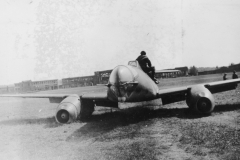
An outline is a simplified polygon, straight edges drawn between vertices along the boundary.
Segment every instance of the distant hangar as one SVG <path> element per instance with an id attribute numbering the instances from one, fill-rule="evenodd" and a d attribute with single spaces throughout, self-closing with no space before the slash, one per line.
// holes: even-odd
<path id="1" fill-rule="evenodd" d="M 95 75 L 64 78 L 60 80 L 56 79 L 38 81 L 34 81 L 28 80 L 17 83 L 11 86 L 4 86 L 0 87 L 0 93 L 4 93 L 15 92 L 19 93 L 24 92 L 33 92 L 47 90 L 52 90 L 64 88 L 71 88 L 85 86 L 90 86 L 100 84 L 106 84 L 112 71 L 113 70 L 105 70 L 103 71 L 98 71 L 94 72 L 94 74 Z M 156 70 L 156 75 L 155 73 L 156 78 L 172 78 L 176 77 L 187 76 L 188 74 L 188 68 L 186 67 L 179 67 L 172 69 Z"/>

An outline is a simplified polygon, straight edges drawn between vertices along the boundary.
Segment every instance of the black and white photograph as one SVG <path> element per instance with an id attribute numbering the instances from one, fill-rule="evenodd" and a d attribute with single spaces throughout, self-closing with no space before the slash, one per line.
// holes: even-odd
<path id="1" fill-rule="evenodd" d="M 0 160 L 6 160 L 240 160 L 240 0 L 235 0 L 0 0 L 0 145 Z"/>

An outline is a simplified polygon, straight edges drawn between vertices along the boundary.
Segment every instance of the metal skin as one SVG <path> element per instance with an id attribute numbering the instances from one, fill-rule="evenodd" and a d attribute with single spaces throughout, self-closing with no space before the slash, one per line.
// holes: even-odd
<path id="1" fill-rule="evenodd" d="M 71 95 L 63 100 L 58 106 L 56 110 L 56 113 L 55 118 L 58 123 L 70 123 L 74 121 L 78 118 L 78 116 L 80 113 L 81 108 L 80 97 L 77 95 Z"/>
<path id="2" fill-rule="evenodd" d="M 203 85 L 198 85 L 191 87 L 187 92 L 186 102 L 190 109 L 192 109 L 198 112 L 199 113 L 208 114 L 212 112 L 215 106 L 214 98 L 211 92 Z"/>
<path id="3" fill-rule="evenodd" d="M 142 70 L 138 64 L 136 62 L 135 66 L 127 65 L 120 65 L 114 68 L 110 76 L 108 84 L 108 90 L 107 95 L 109 100 L 117 102 L 136 102 L 152 100 L 157 98 L 158 88 L 158 87 L 152 79 L 144 72 Z"/>

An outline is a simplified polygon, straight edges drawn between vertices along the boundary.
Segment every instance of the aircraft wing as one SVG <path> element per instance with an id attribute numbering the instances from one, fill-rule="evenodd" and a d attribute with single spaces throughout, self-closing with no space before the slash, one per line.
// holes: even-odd
<path id="1" fill-rule="evenodd" d="M 213 93 L 216 93 L 230 90 L 235 89 L 236 89 L 238 83 L 240 83 L 240 79 L 231 79 L 233 80 L 228 80 L 213 82 L 205 84 L 204 86 L 210 90 L 212 94 Z"/>
<path id="2" fill-rule="evenodd" d="M 66 93 L 58 94 L 60 93 L 52 94 L 44 93 L 38 94 L 34 93 L 30 94 L 0 95 L 0 97 L 9 97 L 30 98 L 49 98 L 50 103 L 59 103 L 59 104 L 56 110 L 56 114 L 55 117 L 57 122 L 64 123 L 68 123 L 72 122 L 78 118 L 85 118 L 91 115 L 94 110 L 95 103 L 97 106 L 116 107 L 119 105 L 115 102 L 113 102 L 107 99 L 107 92 L 106 90 L 102 91 L 100 87 L 100 90 L 94 91 L 95 88 L 85 89 L 87 88 L 80 88 L 82 89 L 72 90 L 70 91 L 62 90 L 62 92 L 72 92 L 70 93 Z"/>
<path id="3" fill-rule="evenodd" d="M 0 95 L 0 97 L 12 97 L 27 98 L 66 98 L 66 97 L 70 95 L 68 94 L 6 94 L 4 95 Z"/>
<path id="4" fill-rule="evenodd" d="M 175 102 L 182 101 L 186 99 L 186 96 L 189 91 L 194 88 L 200 88 L 199 86 L 206 88 L 213 94 L 215 93 L 222 92 L 230 90 L 236 89 L 238 83 L 240 83 L 240 79 L 234 79 L 230 80 L 221 81 L 206 83 L 202 84 L 192 85 L 180 87 L 165 89 L 160 89 L 158 93 L 158 98 L 162 98 L 162 100 L 163 104 L 167 104 Z M 201 92 L 201 89 L 199 89 L 199 92 Z"/>
<path id="5" fill-rule="evenodd" d="M 87 100 L 91 100 L 104 101 L 108 101 L 107 94 L 107 92 L 88 92 L 90 93 L 70 94 L 57 94 L 59 93 L 53 94 L 34 94 L 36 93 L 28 94 L 11 94 L 7 95 L 7 94 L 4 95 L 0 95 L 0 97 L 7 97 L 30 98 L 49 98 L 50 102 L 53 103 L 59 103 L 64 99 L 69 96 L 78 96 L 82 98 L 80 99 Z"/>

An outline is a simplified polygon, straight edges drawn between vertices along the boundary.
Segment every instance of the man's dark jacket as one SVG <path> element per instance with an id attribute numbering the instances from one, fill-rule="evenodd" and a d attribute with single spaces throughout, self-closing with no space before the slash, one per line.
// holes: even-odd
<path id="1" fill-rule="evenodd" d="M 148 68 L 152 66 L 151 63 L 151 62 L 146 55 L 141 55 L 135 60 L 137 60 L 142 68 Z"/>

